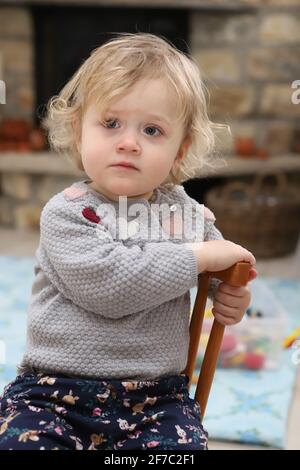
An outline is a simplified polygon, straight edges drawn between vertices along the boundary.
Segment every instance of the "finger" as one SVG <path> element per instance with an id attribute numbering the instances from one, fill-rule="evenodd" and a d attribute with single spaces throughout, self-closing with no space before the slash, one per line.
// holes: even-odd
<path id="1" fill-rule="evenodd" d="M 249 262 L 253 267 L 256 263 L 256 258 L 254 256 L 251 252 L 240 245 L 237 245 L 244 250 L 245 255 L 243 261 Z"/>
<path id="2" fill-rule="evenodd" d="M 214 306 L 216 301 L 224 305 L 229 307 L 238 308 L 242 307 L 242 304 L 244 304 L 243 299 L 243 297 L 235 296 L 222 292 L 218 291 L 215 296 L 214 299 Z"/>
<path id="3" fill-rule="evenodd" d="M 240 308 L 229 306 L 224 304 L 220 302 L 215 300 L 214 302 L 212 311 L 215 311 L 222 315 L 230 317 L 234 317 L 239 316 L 239 314 Z"/>
<path id="4" fill-rule="evenodd" d="M 253 254 L 249 251 L 247 250 L 249 254 L 249 260 L 251 265 L 254 266 L 256 263 L 256 259 Z"/>
<path id="5" fill-rule="evenodd" d="M 225 326 L 233 325 L 239 322 L 241 320 L 234 317 L 231 317 L 225 316 L 216 311 L 214 312 L 213 312 L 215 319 L 220 323 Z"/>
<path id="6" fill-rule="evenodd" d="M 251 268 L 249 272 L 249 277 L 248 282 L 250 282 L 255 279 L 258 275 L 258 273 L 256 269 L 255 268 Z"/>
<path id="7" fill-rule="evenodd" d="M 231 285 L 224 282 L 223 282 L 219 285 L 218 290 L 218 291 L 238 297 L 243 297 L 245 294 L 245 292 L 249 292 L 249 289 L 245 286 L 235 287 L 237 286 L 231 286 Z"/>
<path id="8" fill-rule="evenodd" d="M 217 302 L 223 306 L 223 308 L 232 308 L 234 312 L 235 309 L 244 310 L 249 306 L 251 300 L 251 296 L 249 290 L 247 290 L 244 294 L 243 296 L 237 296 L 229 295 L 217 292 L 214 298 L 213 302 L 213 306 L 217 306 L 216 305 Z"/>

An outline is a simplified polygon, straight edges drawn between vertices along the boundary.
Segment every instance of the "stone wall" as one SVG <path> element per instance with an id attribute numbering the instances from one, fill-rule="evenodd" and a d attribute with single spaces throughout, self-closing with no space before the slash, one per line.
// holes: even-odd
<path id="1" fill-rule="evenodd" d="M 33 29 L 31 17 L 29 9 L 24 7 L 0 7 L 0 51 L 2 58 L 2 75 L 0 79 L 4 80 L 6 84 L 6 105 L 0 105 L 0 117 L 21 118 L 32 122 L 35 109 L 34 62 L 33 39 Z"/>
<path id="2" fill-rule="evenodd" d="M 259 7 L 249 11 L 231 12 L 194 12 L 191 16 L 191 49 L 201 69 L 210 94 L 210 115 L 213 121 L 230 123 L 233 136 L 247 136 L 254 137 L 258 145 L 267 147 L 271 154 L 281 154 L 292 150 L 292 143 L 295 130 L 300 127 L 300 105 L 291 104 L 292 89 L 291 85 L 294 80 L 300 79 L 300 0 L 268 0 L 254 3 Z"/>
<path id="3" fill-rule="evenodd" d="M 0 225 L 11 226 L 20 229 L 38 229 L 41 211 L 48 200 L 55 194 L 72 184 L 77 178 L 69 176 L 45 175 L 36 175 L 15 173 L 3 173 L 0 182 L 1 186 L 0 205 Z"/>

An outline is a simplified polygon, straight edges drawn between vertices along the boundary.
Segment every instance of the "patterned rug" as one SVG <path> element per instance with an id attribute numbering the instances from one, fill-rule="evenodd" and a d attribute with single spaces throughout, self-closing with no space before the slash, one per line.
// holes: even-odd
<path id="1" fill-rule="evenodd" d="M 258 371 L 218 369 L 214 381 L 205 417 L 205 426 L 209 433 L 210 438 L 215 439 L 234 441 L 284 448 L 288 413 L 296 377 L 296 366 L 292 360 L 292 354 L 296 352 L 290 349 L 281 353 L 279 370 Z M 20 361 L 25 347 L 26 331 L 26 311 L 30 297 L 33 278 L 34 258 L 3 256 L 0 259 L 0 394 L 5 385 L 15 378 L 16 372 L 16 365 Z M 300 282 L 292 280 L 264 279 L 259 281 L 269 287 L 288 313 L 288 332 L 299 325 L 300 301 Z"/>

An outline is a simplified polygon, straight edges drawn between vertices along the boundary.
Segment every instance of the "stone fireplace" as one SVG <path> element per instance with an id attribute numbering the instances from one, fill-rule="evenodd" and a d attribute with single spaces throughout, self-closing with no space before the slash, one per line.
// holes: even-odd
<path id="1" fill-rule="evenodd" d="M 186 44 L 188 40 L 188 10 L 156 8 L 147 9 L 143 8 L 128 8 L 122 7 L 117 9 L 113 7 L 100 8 L 93 6 L 72 7 L 56 5 L 55 6 L 37 7 L 31 9 L 33 20 L 35 64 L 36 100 L 39 105 L 46 104 L 50 97 L 59 92 L 62 87 L 69 79 L 92 50 L 105 42 L 109 38 L 114 36 L 108 32 L 131 32 L 152 30 L 157 34 L 165 35 L 179 48 L 186 51 Z"/>
<path id="2" fill-rule="evenodd" d="M 145 31 L 165 36 L 183 51 L 190 50 L 200 65 L 210 96 L 210 116 L 212 120 L 230 124 L 233 136 L 253 138 L 259 147 L 267 148 L 270 158 L 287 155 L 295 149 L 295 135 L 299 130 L 300 106 L 291 102 L 292 82 L 300 78 L 300 0 L 212 0 L 208 1 L 194 0 L 89 0 L 85 1 L 73 0 L 14 0 L 14 2 L 0 2 L 0 79 L 6 83 L 6 104 L 0 104 L 0 121 L 7 119 L 21 119 L 38 126 L 43 107 L 49 98 L 59 90 L 91 50 L 103 43 L 109 37 L 109 33 Z M 56 192 L 77 178 L 79 174 L 66 163 L 57 163 L 57 157 L 49 153 L 9 154 L 0 151 L 0 223 L 22 227 L 34 227 L 38 225 L 39 214 L 45 202 Z M 220 142 L 220 152 L 232 153 L 232 147 L 226 147 Z"/>

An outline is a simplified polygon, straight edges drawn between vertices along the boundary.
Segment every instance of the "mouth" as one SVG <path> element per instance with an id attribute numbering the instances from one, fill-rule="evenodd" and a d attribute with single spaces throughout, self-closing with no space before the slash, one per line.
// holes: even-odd
<path id="1" fill-rule="evenodd" d="M 137 168 L 131 164 L 130 163 L 122 162 L 114 165 L 110 165 L 115 168 L 119 168 L 127 170 L 137 170 Z"/>

